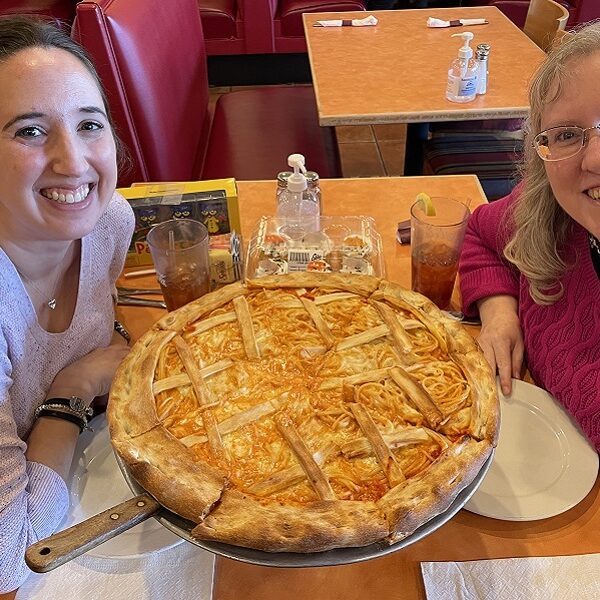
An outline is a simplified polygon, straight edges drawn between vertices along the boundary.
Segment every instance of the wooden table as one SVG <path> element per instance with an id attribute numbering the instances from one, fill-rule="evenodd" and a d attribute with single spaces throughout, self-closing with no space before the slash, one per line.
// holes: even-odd
<path id="1" fill-rule="evenodd" d="M 397 244 L 395 237 L 398 222 L 409 218 L 409 210 L 418 192 L 425 192 L 432 196 L 451 196 L 463 201 L 472 208 L 487 201 L 477 178 L 473 175 L 437 176 L 343 179 L 321 180 L 323 215 L 365 215 L 373 217 L 382 240 L 387 278 L 410 287 L 410 247 Z M 242 236 L 247 243 L 260 216 L 275 214 L 275 183 L 267 181 L 238 181 Z M 157 309 L 120 306 L 120 318 L 130 331 L 134 340 L 140 337 L 162 313 Z M 120 282 L 125 286 L 143 287 L 156 286 L 156 280 L 150 277 L 145 279 L 127 279 Z"/>
<path id="2" fill-rule="evenodd" d="M 505 522 L 478 516 L 462 510 L 452 520 L 423 540 L 382 558 L 352 565 L 325 568 L 283 569 L 260 567 L 221 558 L 217 559 L 213 600 L 372 600 L 376 598 L 391 600 L 423 600 L 425 596 L 419 565 L 421 561 L 465 560 L 508 557 L 559 555 L 600 552 L 600 479 L 586 499 L 575 508 L 554 518 L 533 522 Z M 408 286 L 410 282 L 410 267 L 409 248 L 395 243 L 396 222 L 408 218 L 408 209 L 416 194 L 422 190 L 434 196 L 444 194 L 471 201 L 471 208 L 486 201 L 475 176 L 428 177 L 322 180 L 324 215 L 368 214 L 374 217 L 382 237 L 388 278 Z M 273 213 L 275 182 L 238 182 L 243 234 L 247 240 L 254 224 L 261 215 Z M 137 338 L 162 313 L 152 309 L 120 307 L 120 316 Z"/>
<path id="3" fill-rule="evenodd" d="M 529 107 L 527 92 L 529 80 L 545 54 L 495 6 L 458 8 L 375 11 L 379 22 L 376 26 L 327 28 L 312 26 L 318 20 L 341 18 L 364 18 L 366 13 L 304 13 L 303 18 L 320 124 L 326 126 L 443 121 L 525 117 Z M 449 36 L 466 30 L 474 32 L 473 49 L 480 43 L 490 43 L 488 92 L 472 102 L 460 104 L 449 102 L 445 96 L 449 64 L 455 57 L 463 40 Z M 429 15 L 445 20 L 463 18 L 486 18 L 490 24 L 469 27 L 429 28 L 425 24 Z"/>

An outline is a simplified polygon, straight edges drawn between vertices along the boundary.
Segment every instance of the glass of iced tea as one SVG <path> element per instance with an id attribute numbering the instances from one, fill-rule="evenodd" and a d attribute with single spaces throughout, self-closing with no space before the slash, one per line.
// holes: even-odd
<path id="1" fill-rule="evenodd" d="M 412 289 L 426 296 L 442 309 L 449 309 L 458 267 L 458 261 L 470 212 L 467 206 L 458 200 L 445 197 L 432 197 L 432 202 L 436 215 L 427 215 L 421 202 L 416 202 L 411 208 L 411 247 Z"/>
<path id="2" fill-rule="evenodd" d="M 174 219 L 155 225 L 147 235 L 147 240 L 167 309 L 172 311 L 186 304 L 208 292 L 210 285 L 210 276 L 208 251 L 209 243 L 208 231 L 202 223 L 191 219 Z"/>

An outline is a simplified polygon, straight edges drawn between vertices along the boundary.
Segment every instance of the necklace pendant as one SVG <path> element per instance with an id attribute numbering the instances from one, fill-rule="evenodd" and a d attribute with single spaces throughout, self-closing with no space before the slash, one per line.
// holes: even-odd
<path id="1" fill-rule="evenodd" d="M 49 309 L 53 310 L 56 308 L 56 304 L 57 304 L 56 298 L 53 298 L 47 302 L 47 305 Z"/>

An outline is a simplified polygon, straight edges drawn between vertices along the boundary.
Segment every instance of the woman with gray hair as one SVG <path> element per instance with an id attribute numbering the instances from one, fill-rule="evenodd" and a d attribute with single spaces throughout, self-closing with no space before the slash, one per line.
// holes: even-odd
<path id="1" fill-rule="evenodd" d="M 533 379 L 557 398 L 575 418 L 596 448 L 600 449 L 600 225 L 600 24 L 593 23 L 579 30 L 550 52 L 533 79 L 530 90 L 530 113 L 525 130 L 525 154 L 522 169 L 522 180 L 509 196 L 476 210 L 470 220 L 460 263 L 461 286 L 465 312 L 469 315 L 479 312 L 483 326 L 478 341 L 493 370 L 498 372 L 503 392 L 509 394 L 512 377 L 520 377 L 524 356 Z"/>

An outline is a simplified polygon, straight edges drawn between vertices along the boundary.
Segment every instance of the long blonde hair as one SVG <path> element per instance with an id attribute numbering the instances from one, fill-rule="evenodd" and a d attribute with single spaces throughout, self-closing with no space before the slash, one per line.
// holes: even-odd
<path id="1" fill-rule="evenodd" d="M 535 74 L 529 90 L 530 112 L 524 124 L 525 146 L 521 168 L 523 184 L 519 200 L 516 204 L 512 214 L 513 235 L 504 250 L 504 255 L 529 281 L 531 298 L 538 304 L 547 305 L 558 300 L 564 294 L 560 280 L 569 266 L 565 260 L 564 254 L 574 221 L 557 202 L 551 188 L 543 162 L 537 154 L 532 142 L 534 137 L 541 129 L 542 112 L 545 106 L 558 98 L 570 74 L 569 65 L 572 61 L 600 51 L 600 20 L 580 28 L 574 35 L 565 37 L 563 43 L 553 49 Z"/>

